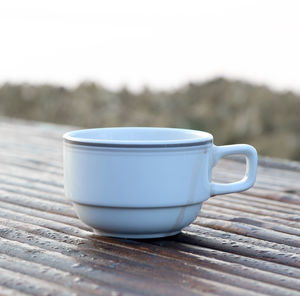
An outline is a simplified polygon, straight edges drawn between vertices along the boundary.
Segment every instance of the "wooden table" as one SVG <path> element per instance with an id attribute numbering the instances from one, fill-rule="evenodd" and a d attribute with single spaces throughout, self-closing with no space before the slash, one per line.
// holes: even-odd
<path id="1" fill-rule="evenodd" d="M 0 118 L 0 295 L 174 295 L 300 295 L 300 164 L 295 162 L 261 159 L 256 186 L 246 192 L 213 197 L 206 202 L 197 220 L 179 235 L 169 238 L 142 241 L 108 238 L 97 236 L 85 225 L 78 220 L 70 202 L 64 198 L 62 162 L 62 142 L 61 135 L 70 127 Z M 215 171 L 215 179 L 222 181 L 237 179 L 244 169 L 243 164 L 235 160 L 223 160 Z"/>

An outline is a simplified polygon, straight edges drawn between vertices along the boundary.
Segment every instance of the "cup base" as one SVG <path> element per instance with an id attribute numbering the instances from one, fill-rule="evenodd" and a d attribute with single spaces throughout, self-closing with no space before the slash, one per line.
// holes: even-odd
<path id="1" fill-rule="evenodd" d="M 135 234 L 129 233 L 131 234 L 121 233 L 107 233 L 100 230 L 94 229 L 93 228 L 94 233 L 99 234 L 97 235 L 112 237 L 128 239 L 148 239 L 164 237 L 173 236 L 180 233 L 182 231 L 177 231 L 165 233 L 144 234 Z"/>
<path id="2" fill-rule="evenodd" d="M 93 228 L 95 232 L 101 235 L 113 237 L 126 238 L 142 239 L 163 237 L 175 235 L 180 232 L 183 228 L 191 223 L 197 216 L 201 207 L 201 203 L 197 204 L 168 207 L 144 208 L 136 208 L 108 207 L 80 204 L 73 202 L 75 210 L 82 221 Z"/>

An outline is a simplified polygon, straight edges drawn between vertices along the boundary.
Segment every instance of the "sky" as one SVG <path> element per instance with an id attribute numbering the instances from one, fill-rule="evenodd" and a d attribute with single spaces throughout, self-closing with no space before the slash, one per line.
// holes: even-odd
<path id="1" fill-rule="evenodd" d="M 200 82 L 218 76 L 247 80 L 255 83 L 266 84 L 275 89 L 300 91 L 300 1 L 296 0 L 259 0 L 212 0 L 208 1 L 194 0 L 125 0 L 71 0 L 53 0 L 49 1 L 31 0 L 0 0 L 0 83 L 9 82 L 52 83 L 73 86 L 85 80 L 91 80 L 113 89 L 127 86 L 133 90 L 139 90 L 146 86 L 156 89 L 171 89 L 176 88 L 188 82 Z"/>

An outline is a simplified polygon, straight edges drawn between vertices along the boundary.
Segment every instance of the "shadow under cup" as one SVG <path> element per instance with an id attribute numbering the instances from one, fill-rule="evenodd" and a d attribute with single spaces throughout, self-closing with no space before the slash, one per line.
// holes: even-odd
<path id="1" fill-rule="evenodd" d="M 117 237 L 134 238 L 150 238 L 174 235 L 179 232 L 196 218 L 204 201 L 212 195 L 212 190 L 216 190 L 215 194 L 228 189 L 225 185 L 211 183 L 211 171 L 218 158 L 223 156 L 213 143 L 213 137 L 208 133 L 194 130 L 163 128 L 137 128 L 106 128 L 72 131 L 64 135 L 64 167 L 65 189 L 66 196 L 71 200 L 80 219 L 100 234 Z M 245 179 L 239 183 L 245 185 L 239 187 L 233 183 L 229 189 L 237 191 L 246 188 Z M 238 145 L 235 150 L 244 152 L 246 145 Z"/>

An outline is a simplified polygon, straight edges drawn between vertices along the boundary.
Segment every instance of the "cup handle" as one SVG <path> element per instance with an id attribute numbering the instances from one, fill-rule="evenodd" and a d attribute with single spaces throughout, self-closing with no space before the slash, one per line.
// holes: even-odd
<path id="1" fill-rule="evenodd" d="M 223 184 L 219 183 L 211 182 L 210 186 L 211 188 L 211 196 L 230 193 L 238 192 L 243 191 L 248 189 L 254 185 L 256 179 L 257 165 L 257 153 L 254 147 L 244 144 L 239 144 L 237 145 L 213 146 L 213 154 L 212 167 L 215 166 L 219 159 L 225 156 L 230 155 L 234 155 L 238 154 L 246 156 L 246 171 L 244 177 L 239 181 L 227 184 Z"/>

